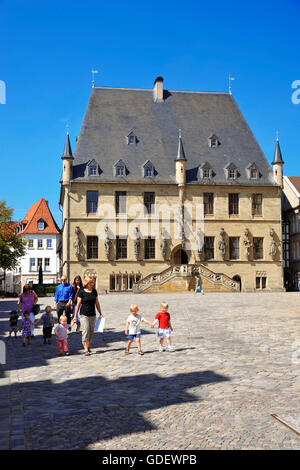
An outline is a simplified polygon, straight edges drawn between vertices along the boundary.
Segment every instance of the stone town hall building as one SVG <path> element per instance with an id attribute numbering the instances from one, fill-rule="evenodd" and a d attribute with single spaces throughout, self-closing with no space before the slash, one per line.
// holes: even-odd
<path id="1" fill-rule="evenodd" d="M 281 215 L 282 169 L 283 163 L 277 142 L 272 169 L 230 93 L 193 92 L 164 90 L 162 77 L 155 79 L 154 89 L 135 89 L 100 87 L 93 87 L 73 157 L 68 134 L 64 150 L 60 200 L 63 210 L 63 270 L 71 280 L 77 274 L 95 276 L 98 290 L 115 291 L 153 292 L 191 289 L 194 284 L 194 274 L 199 273 L 205 291 L 256 291 L 283 291 L 283 274 L 281 250 Z"/>

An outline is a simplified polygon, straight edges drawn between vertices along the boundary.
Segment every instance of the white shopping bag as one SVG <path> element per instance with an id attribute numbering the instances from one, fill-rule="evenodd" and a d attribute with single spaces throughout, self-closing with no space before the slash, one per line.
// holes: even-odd
<path id="1" fill-rule="evenodd" d="M 105 319 L 103 316 L 102 320 L 99 316 L 96 323 L 95 330 L 97 332 L 103 332 L 104 330 L 105 323 Z"/>

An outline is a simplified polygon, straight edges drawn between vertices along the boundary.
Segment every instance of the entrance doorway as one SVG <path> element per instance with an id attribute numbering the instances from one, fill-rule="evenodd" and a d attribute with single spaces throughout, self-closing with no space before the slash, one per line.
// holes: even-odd
<path id="1" fill-rule="evenodd" d="M 232 279 L 238 283 L 239 283 L 240 289 L 240 293 L 242 289 L 242 286 L 241 279 L 239 275 L 235 275 Z"/>
<path id="2" fill-rule="evenodd" d="M 179 248 L 174 251 L 172 257 L 171 256 L 172 264 L 177 265 L 184 264 L 188 264 L 188 256 L 186 252 L 186 251 L 181 248 Z"/>

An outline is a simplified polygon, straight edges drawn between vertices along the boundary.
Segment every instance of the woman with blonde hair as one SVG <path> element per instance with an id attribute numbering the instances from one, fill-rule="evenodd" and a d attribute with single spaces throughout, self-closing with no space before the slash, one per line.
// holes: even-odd
<path id="1" fill-rule="evenodd" d="M 80 308 L 80 318 L 82 334 L 82 342 L 84 349 L 84 353 L 87 357 L 92 353 L 90 348 L 94 333 L 96 322 L 96 307 L 100 315 L 100 318 L 103 318 L 100 305 L 98 298 L 98 294 L 94 286 L 96 281 L 91 277 L 86 277 L 83 281 L 83 288 L 79 290 L 77 298 L 77 305 L 75 311 L 73 322 L 75 324 L 77 321 L 77 316 Z"/>

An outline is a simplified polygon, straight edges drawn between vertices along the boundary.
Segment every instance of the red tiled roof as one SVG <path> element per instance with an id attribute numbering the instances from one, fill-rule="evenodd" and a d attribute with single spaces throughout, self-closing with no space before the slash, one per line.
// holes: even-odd
<path id="1" fill-rule="evenodd" d="M 299 193 L 300 193 L 300 177 L 290 176 L 288 178 L 290 181 L 294 186 Z"/>
<path id="2" fill-rule="evenodd" d="M 13 221 L 9 222 L 5 222 L 1 224 L 0 225 L 0 232 L 1 236 L 5 239 L 5 235 L 11 236 L 15 231 L 16 227 L 20 224 L 18 222 L 14 222 Z"/>
<path id="3" fill-rule="evenodd" d="M 30 207 L 26 215 L 22 221 L 22 224 L 26 224 L 24 230 L 20 234 L 59 234 L 60 231 L 54 219 L 48 206 L 48 202 L 43 198 L 42 198 Z M 45 226 L 44 230 L 38 230 L 38 222 L 41 218 L 45 222 Z"/>

